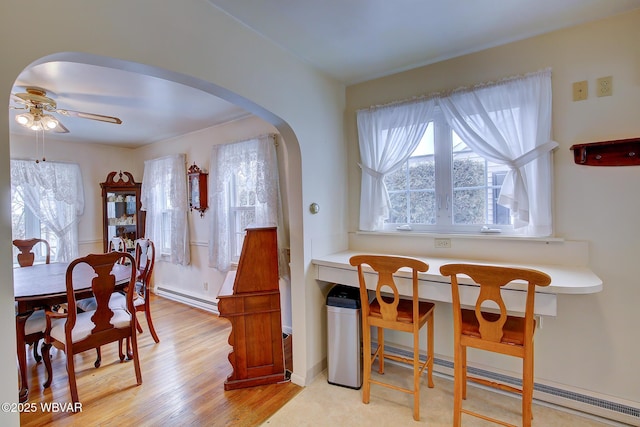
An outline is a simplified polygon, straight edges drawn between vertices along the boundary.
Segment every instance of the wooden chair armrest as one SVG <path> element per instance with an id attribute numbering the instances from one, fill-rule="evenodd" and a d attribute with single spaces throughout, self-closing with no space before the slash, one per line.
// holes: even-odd
<path id="1" fill-rule="evenodd" d="M 56 311 L 46 310 L 45 309 L 45 314 L 47 318 L 64 318 L 68 316 L 68 313 L 61 313 Z"/>
<path id="2" fill-rule="evenodd" d="M 51 319 L 54 318 L 65 318 L 69 315 L 66 313 L 62 313 L 54 311 L 47 309 L 45 312 L 46 327 L 45 330 L 45 342 L 49 342 L 47 341 L 51 330 Z"/>

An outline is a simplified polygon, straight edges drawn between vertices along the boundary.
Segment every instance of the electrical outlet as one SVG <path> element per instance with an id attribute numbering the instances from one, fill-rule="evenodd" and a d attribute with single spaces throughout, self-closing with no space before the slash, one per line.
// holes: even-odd
<path id="1" fill-rule="evenodd" d="M 612 94 L 612 76 L 607 76 L 609 77 L 602 77 L 597 79 L 597 96 L 600 97 L 607 96 L 611 96 Z"/>
<path id="2" fill-rule="evenodd" d="M 451 248 L 451 240 L 448 238 L 435 238 L 434 240 L 434 244 L 435 248 Z"/>
<path id="3" fill-rule="evenodd" d="M 209 287 L 208 282 L 203 282 L 203 289 L 206 291 L 208 291 Z"/>
<path id="4" fill-rule="evenodd" d="M 575 82 L 573 84 L 573 101 L 575 101 L 586 100 L 588 95 L 588 83 L 585 79 L 585 81 Z"/>

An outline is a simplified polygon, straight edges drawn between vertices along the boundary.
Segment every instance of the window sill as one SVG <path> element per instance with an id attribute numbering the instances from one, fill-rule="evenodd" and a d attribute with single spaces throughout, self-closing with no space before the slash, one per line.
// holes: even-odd
<path id="1" fill-rule="evenodd" d="M 353 233 L 357 235 L 382 236 L 392 236 L 396 237 L 400 236 L 415 237 L 452 238 L 450 239 L 470 239 L 493 240 L 500 240 L 529 241 L 535 242 L 558 243 L 565 242 L 564 238 L 551 236 L 543 237 L 531 237 L 518 235 L 497 233 L 437 233 L 426 231 L 357 231 Z"/>

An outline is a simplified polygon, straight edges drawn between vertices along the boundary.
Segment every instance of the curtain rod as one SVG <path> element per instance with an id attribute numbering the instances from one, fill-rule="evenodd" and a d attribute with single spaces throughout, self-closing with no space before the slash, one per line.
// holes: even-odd
<path id="1" fill-rule="evenodd" d="M 389 102 L 389 103 L 374 105 L 356 110 L 356 112 L 365 111 L 376 111 L 374 110 L 400 105 L 407 105 L 430 99 L 446 97 L 456 93 L 469 92 L 479 89 L 498 85 L 517 80 L 551 72 L 551 68 L 549 67 L 541 70 L 520 75 L 511 76 L 492 81 L 483 82 L 470 86 L 464 86 L 449 90 L 440 91 Z"/>

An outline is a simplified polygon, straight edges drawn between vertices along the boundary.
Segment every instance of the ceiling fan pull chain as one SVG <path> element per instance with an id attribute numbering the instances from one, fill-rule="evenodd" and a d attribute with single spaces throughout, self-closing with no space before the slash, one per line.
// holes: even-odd
<path id="1" fill-rule="evenodd" d="M 43 162 L 46 161 L 45 154 L 45 131 L 43 128 L 42 133 L 42 160 Z"/>
<path id="2" fill-rule="evenodd" d="M 38 163 L 39 163 L 38 156 L 38 136 L 36 131 L 35 134 L 35 162 Z"/>

